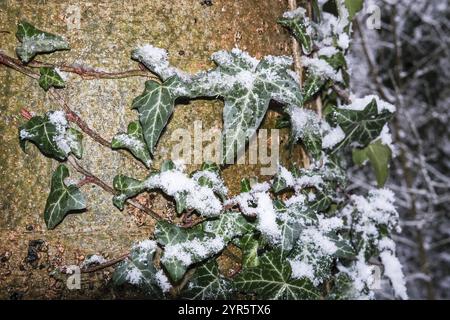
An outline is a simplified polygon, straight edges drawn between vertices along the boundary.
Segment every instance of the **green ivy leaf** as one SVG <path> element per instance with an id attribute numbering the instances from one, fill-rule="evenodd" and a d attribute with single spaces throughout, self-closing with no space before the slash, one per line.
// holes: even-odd
<path id="1" fill-rule="evenodd" d="M 201 230 L 201 227 L 186 229 L 177 226 L 165 221 L 158 221 L 155 231 L 155 236 L 158 243 L 165 246 L 164 254 L 161 259 L 161 263 L 167 271 L 173 281 L 179 281 L 185 273 L 189 265 L 184 262 L 177 256 L 167 256 L 167 248 L 179 245 L 176 247 L 177 255 L 184 257 L 189 256 L 190 264 L 200 262 L 208 258 L 212 255 L 223 249 L 222 245 L 217 251 L 211 252 L 202 252 L 197 250 L 189 245 L 189 241 L 195 241 L 197 246 L 208 246 L 211 240 L 217 236 L 215 235 Z"/>
<path id="2" fill-rule="evenodd" d="M 253 267 L 259 266 L 259 261 L 258 250 L 264 246 L 261 236 L 260 238 L 256 238 L 255 234 L 246 234 L 240 238 L 237 244 L 240 249 L 241 249 L 242 253 L 242 269 Z"/>
<path id="3" fill-rule="evenodd" d="M 22 62 L 27 63 L 33 59 L 37 53 L 50 53 L 59 50 L 66 50 L 70 49 L 69 44 L 60 36 L 45 32 L 38 29 L 26 21 L 21 21 L 18 25 L 16 36 L 21 43 L 16 49 L 16 53 Z"/>
<path id="4" fill-rule="evenodd" d="M 347 136 L 344 139 L 334 147 L 332 153 L 334 153 L 342 147 L 347 145 L 352 142 L 357 142 L 363 146 L 367 146 L 371 141 L 379 136 L 383 127 L 390 119 L 393 114 L 386 110 L 379 113 L 378 112 L 377 104 L 375 98 L 362 110 L 353 110 L 338 108 L 333 108 L 332 112 L 328 116 L 330 122 L 340 126 Z"/>
<path id="5" fill-rule="evenodd" d="M 113 203 L 118 209 L 122 210 L 124 209 L 124 205 L 127 199 L 135 196 L 144 191 L 145 187 L 141 181 L 122 175 L 118 175 L 114 177 L 113 184 L 114 189 L 120 193 L 113 197 Z"/>
<path id="6" fill-rule="evenodd" d="M 247 178 L 245 178 L 241 180 L 240 185 L 241 185 L 240 192 L 242 193 L 249 192 L 251 189 L 250 180 Z"/>
<path id="7" fill-rule="evenodd" d="M 363 7 L 364 0 L 345 0 L 345 5 L 347 9 L 349 12 L 349 18 L 351 21 L 354 17 Z"/>
<path id="8" fill-rule="evenodd" d="M 149 151 L 146 146 L 143 138 L 142 127 L 138 121 L 134 121 L 129 124 L 127 129 L 127 133 L 120 133 L 115 135 L 112 141 L 111 145 L 113 149 L 128 149 L 135 157 L 143 162 L 146 166 L 146 167 L 150 168 L 152 162 Z"/>
<path id="9" fill-rule="evenodd" d="M 289 300 L 316 299 L 320 298 L 320 293 L 308 279 L 291 279 L 291 266 L 279 250 L 275 250 L 265 254 L 260 257 L 260 264 L 256 267 L 246 269 L 236 277 L 234 283 L 237 290 L 244 292 L 252 292 L 256 293 L 259 299 L 284 299 Z"/>
<path id="10" fill-rule="evenodd" d="M 305 101 L 308 101 L 314 96 L 318 93 L 325 83 L 325 80 L 321 77 L 315 73 L 307 72 L 306 74 L 306 78 L 302 91 L 304 98 Z"/>
<path id="11" fill-rule="evenodd" d="M 202 265 L 196 269 L 194 274 L 186 289 L 183 293 L 182 296 L 189 299 L 198 300 L 218 299 L 225 300 L 230 298 L 232 291 L 232 286 L 231 281 L 220 274 L 218 266 L 215 260 L 212 260 Z"/>
<path id="12" fill-rule="evenodd" d="M 131 283 L 139 288 L 147 295 L 152 298 L 158 299 L 164 296 L 162 291 L 158 285 L 156 274 L 158 271 L 154 265 L 153 261 L 155 249 L 147 250 L 139 246 L 132 247 L 132 249 L 128 258 L 120 263 L 113 273 L 112 280 L 115 286 L 120 286 L 126 283 Z"/>
<path id="13" fill-rule="evenodd" d="M 42 67 L 40 68 L 40 72 L 39 85 L 47 92 L 50 87 L 61 88 L 65 87 L 65 83 L 63 79 L 59 73 L 53 68 L 49 67 Z"/>
<path id="14" fill-rule="evenodd" d="M 65 160 L 71 152 L 80 159 L 83 153 L 82 142 L 82 134 L 75 129 L 69 128 L 67 123 L 65 124 L 62 123 L 57 125 L 50 120 L 50 116 L 54 112 L 50 111 L 44 116 L 35 116 L 19 128 L 20 147 L 26 152 L 26 141 L 30 141 L 35 144 L 44 155 L 54 158 L 57 160 Z"/>
<path id="15" fill-rule="evenodd" d="M 383 187 L 388 177 L 389 171 L 389 163 L 391 159 L 392 153 L 391 149 L 387 146 L 383 144 L 380 140 L 378 140 L 368 145 L 366 148 L 360 149 L 354 149 L 352 154 L 353 162 L 358 165 L 363 165 L 366 161 L 370 161 L 371 164 L 374 169 L 378 186 L 379 187 Z"/>
<path id="16" fill-rule="evenodd" d="M 312 40 L 307 30 L 306 22 L 304 17 L 299 16 L 294 18 L 287 18 L 283 17 L 278 19 L 278 23 L 283 26 L 289 29 L 300 44 L 305 55 L 309 55 L 312 51 Z"/>
<path id="17" fill-rule="evenodd" d="M 271 187 L 273 192 L 276 193 L 278 193 L 285 190 L 287 187 L 286 180 L 278 175 L 276 176 L 275 176 Z"/>
<path id="18" fill-rule="evenodd" d="M 70 211 L 86 209 L 86 202 L 82 194 L 76 185 L 71 185 L 67 186 L 64 182 L 65 178 L 69 177 L 69 169 L 64 165 L 60 165 L 53 174 L 51 184 L 51 190 L 46 203 L 44 214 L 44 218 L 48 229 L 53 229 L 61 222 Z"/>
<path id="19" fill-rule="evenodd" d="M 239 212 L 230 211 L 222 213 L 218 218 L 204 222 L 204 231 L 220 236 L 224 238 L 225 242 L 228 242 L 234 238 L 239 237 L 254 230 L 254 224 L 251 223 Z"/>
<path id="20" fill-rule="evenodd" d="M 145 141 L 150 152 L 153 153 L 154 148 L 164 128 L 173 112 L 175 100 L 187 92 L 185 86 L 178 76 L 173 76 L 161 84 L 151 80 L 146 82 L 144 92 L 133 100 L 132 108 L 137 109 L 139 113 L 139 120 L 142 127 Z"/>

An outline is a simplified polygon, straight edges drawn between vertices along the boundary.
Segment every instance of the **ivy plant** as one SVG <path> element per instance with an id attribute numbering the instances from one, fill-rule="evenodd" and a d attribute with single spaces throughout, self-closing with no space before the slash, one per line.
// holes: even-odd
<path id="1" fill-rule="evenodd" d="M 117 286 L 134 285 L 151 298 L 225 299 L 239 297 L 263 299 L 324 299 L 373 298 L 372 259 L 380 257 L 386 275 L 392 283 L 395 296 L 402 298 L 407 297 L 391 234 L 400 230 L 392 192 L 382 187 L 386 179 L 391 150 L 385 139 L 385 127 L 395 111 L 395 107 L 374 96 L 359 98 L 342 95 L 342 91 L 348 90 L 346 55 L 350 41 L 352 18 L 361 7 L 362 1 L 331 0 L 337 9 L 335 13 L 325 12 L 317 1 L 313 1 L 313 12 L 309 15 L 301 8 L 285 13 L 278 21 L 301 43 L 304 81 L 293 70 L 293 58 L 285 56 L 267 56 L 259 60 L 238 49 L 217 52 L 211 55 L 216 67 L 193 74 L 188 74 L 170 65 L 166 51 L 147 44 L 132 51 L 131 58 L 141 63 L 160 79 L 143 82 L 143 92 L 133 100 L 132 107 L 139 113 L 124 132 L 117 133 L 110 144 L 111 149 L 126 149 L 150 170 L 147 178 L 140 180 L 128 175 L 117 175 L 113 182 L 113 203 L 120 211 L 138 194 L 149 191 L 161 192 L 174 202 L 177 214 L 168 221 L 159 217 L 153 234 L 131 246 L 130 252 L 115 268 L 112 280 Z M 32 141 L 44 155 L 69 164 L 89 179 L 77 184 L 68 184 L 69 169 L 61 163 L 53 174 L 50 193 L 44 212 L 44 219 L 49 229 L 55 228 L 68 213 L 85 209 L 88 205 L 80 188 L 85 182 L 93 182 L 110 191 L 98 178 L 89 175 L 71 156 L 83 157 L 82 134 L 70 124 L 78 125 L 81 131 L 104 144 L 89 128 L 66 107 L 63 111 L 50 111 L 42 116 L 31 116 L 19 129 L 20 143 L 25 151 L 25 141 Z M 152 167 L 152 157 L 159 139 L 179 100 L 196 98 L 224 99 L 221 164 L 205 163 L 199 170 L 188 174 L 168 159 L 159 169 Z M 310 158 L 312 164 L 304 169 L 293 163 L 287 168 L 280 165 L 277 174 L 268 182 L 251 181 L 242 176 L 241 194 L 230 196 L 221 175 L 222 168 L 244 149 L 247 142 L 257 131 L 268 109 L 271 100 L 284 106 L 279 125 L 290 129 L 291 142 L 302 146 Z M 18 26 L 17 36 L 20 42 L 16 51 L 24 67 L 38 54 L 68 49 L 70 45 L 61 37 L 42 31 L 22 21 Z M 365 195 L 348 194 L 346 170 L 350 164 L 347 160 L 349 153 L 358 166 L 369 160 L 374 168 L 379 189 L 374 189 Z M 54 67 L 40 69 L 39 84 L 46 91 L 64 87 L 64 80 Z M 229 255 L 238 267 L 231 275 L 222 269 L 220 259 Z M 323 117 L 308 107 L 317 98 L 328 102 Z"/>

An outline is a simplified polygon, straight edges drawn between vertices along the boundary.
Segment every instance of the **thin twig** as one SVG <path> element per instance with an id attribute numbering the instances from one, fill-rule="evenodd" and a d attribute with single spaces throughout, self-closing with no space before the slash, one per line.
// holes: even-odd
<path id="1" fill-rule="evenodd" d="M 292 51 L 294 62 L 294 68 L 299 80 L 300 87 L 302 87 L 303 81 L 303 68 L 300 57 L 301 57 L 301 53 L 300 46 L 298 42 L 295 37 L 291 36 L 291 41 Z M 288 2 L 289 10 L 293 10 L 297 9 L 297 4 L 296 0 L 288 0 Z"/>
<path id="2" fill-rule="evenodd" d="M 333 83 L 332 88 L 336 93 L 346 104 L 350 104 L 351 102 L 350 96 L 349 93 L 339 86 Z"/>
<path id="3" fill-rule="evenodd" d="M 108 261 L 99 265 L 94 266 L 89 268 L 81 269 L 81 273 L 90 273 L 95 272 L 114 265 L 120 262 L 129 257 L 129 253 L 126 253 L 114 259 Z"/>
<path id="4" fill-rule="evenodd" d="M 113 188 L 96 176 L 81 166 L 73 156 L 69 156 L 68 161 L 75 170 L 83 175 L 88 178 L 88 182 L 96 185 L 100 187 L 104 190 L 113 195 L 116 195 L 117 193 Z M 136 208 L 145 212 L 159 222 L 162 218 L 158 214 L 149 208 L 145 207 L 139 203 L 131 199 L 127 199 L 126 202 Z"/>

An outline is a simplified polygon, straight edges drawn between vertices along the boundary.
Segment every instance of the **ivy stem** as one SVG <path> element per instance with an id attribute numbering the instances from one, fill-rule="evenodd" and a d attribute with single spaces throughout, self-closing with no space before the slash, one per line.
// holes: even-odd
<path id="1" fill-rule="evenodd" d="M 160 81 L 158 77 L 150 73 L 144 68 L 121 71 L 110 72 L 96 69 L 91 67 L 77 65 L 59 64 L 53 64 L 40 61 L 34 60 L 25 65 L 18 59 L 11 57 L 0 51 L 0 62 L 21 72 L 26 70 L 18 70 L 18 68 L 26 68 L 29 72 L 31 68 L 37 68 L 44 67 L 57 68 L 62 71 L 79 75 L 83 80 L 102 79 L 119 79 L 133 77 L 144 77 Z M 40 78 L 38 74 L 36 78 Z"/>
<path id="2" fill-rule="evenodd" d="M 300 48 L 299 44 L 295 37 L 291 36 L 291 43 L 294 62 L 294 68 L 299 80 L 300 87 L 302 87 L 303 81 L 303 68 L 300 57 L 301 57 Z M 289 10 L 293 10 L 297 9 L 297 4 L 296 0 L 288 0 L 288 2 Z"/>
<path id="3" fill-rule="evenodd" d="M 26 109 L 21 109 L 20 114 L 21 112 L 22 117 L 23 117 L 28 120 L 29 120 L 33 117 L 30 111 Z"/>
<path id="4" fill-rule="evenodd" d="M 81 269 L 81 273 L 90 273 L 95 272 L 114 265 L 124 260 L 129 257 L 129 253 L 126 253 L 116 258 L 110 260 L 102 264 L 94 266 L 89 268 Z"/>
<path id="5" fill-rule="evenodd" d="M 94 184 L 98 186 L 107 192 L 115 196 L 117 193 L 113 188 L 96 176 L 81 166 L 73 156 L 69 156 L 67 159 L 68 161 L 75 170 L 85 176 L 84 180 L 87 182 L 82 182 L 82 186 L 89 183 Z M 146 213 L 156 220 L 158 221 L 162 220 L 161 216 L 160 216 L 154 211 L 149 208 L 145 207 L 139 203 L 130 199 L 126 199 L 126 203 Z"/>
<path id="6" fill-rule="evenodd" d="M 332 88 L 336 93 L 346 104 L 350 104 L 351 102 L 350 96 L 349 93 L 339 86 L 333 83 Z"/>

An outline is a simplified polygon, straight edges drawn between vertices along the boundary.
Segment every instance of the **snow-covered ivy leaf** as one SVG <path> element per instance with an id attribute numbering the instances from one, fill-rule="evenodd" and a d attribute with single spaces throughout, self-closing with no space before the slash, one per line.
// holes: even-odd
<path id="1" fill-rule="evenodd" d="M 352 142 L 356 142 L 363 146 L 367 146 L 371 141 L 379 136 L 384 126 L 392 117 L 392 113 L 387 110 L 378 111 L 377 102 L 374 98 L 363 110 L 355 110 L 340 108 L 333 108 L 327 117 L 330 122 L 336 125 L 339 125 L 346 135 L 345 138 L 334 147 L 333 153 Z"/>
<path id="2" fill-rule="evenodd" d="M 381 140 L 376 140 L 378 141 L 373 142 L 366 147 L 362 149 L 353 149 L 352 157 L 355 164 L 359 165 L 363 165 L 367 161 L 369 161 L 374 169 L 378 186 L 379 187 L 383 187 L 388 177 L 389 169 L 389 163 L 391 159 L 392 152 L 390 148 L 386 145 L 382 144 Z"/>
<path id="3" fill-rule="evenodd" d="M 134 99 L 132 105 L 133 108 L 138 110 L 139 114 L 139 120 L 143 130 L 143 135 L 149 151 L 153 153 L 154 148 L 162 132 L 174 110 L 174 104 L 176 99 L 181 96 L 188 95 L 184 84 L 178 76 L 173 76 L 161 84 L 155 81 L 150 80 L 145 82 L 145 88 L 142 94 Z"/>
<path id="4" fill-rule="evenodd" d="M 71 152 L 80 159 L 82 155 L 82 134 L 78 131 L 68 127 L 68 123 L 65 117 L 64 112 L 60 111 L 50 111 L 44 116 L 35 116 L 19 128 L 20 145 L 25 152 L 26 141 L 30 141 L 35 144 L 44 155 L 60 160 L 65 160 Z"/>
<path id="5" fill-rule="evenodd" d="M 84 197 L 76 185 L 71 185 L 67 186 L 64 182 L 65 178 L 69 177 L 69 169 L 64 165 L 59 165 L 55 172 L 53 174 L 51 182 L 51 188 L 49 196 L 46 203 L 44 214 L 44 218 L 48 229 L 53 229 L 61 222 L 70 211 L 86 209 L 86 202 Z"/>
<path id="6" fill-rule="evenodd" d="M 164 221 L 159 221 L 154 232 L 158 243 L 164 246 L 164 252 L 161 258 L 161 263 L 167 271 L 173 281 L 179 281 L 183 276 L 189 266 L 195 263 L 200 262 L 219 252 L 224 248 L 226 244 L 223 238 L 217 235 L 205 232 L 200 227 L 187 229 L 179 227 Z"/>
<path id="7" fill-rule="evenodd" d="M 119 133 L 114 136 L 111 145 L 113 149 L 128 149 L 136 158 L 140 160 L 149 168 L 152 162 L 149 152 L 145 144 L 142 131 L 142 127 L 138 121 L 134 121 L 129 124 L 127 129 L 127 133 Z"/>
<path id="8" fill-rule="evenodd" d="M 314 299 L 320 298 L 320 293 L 308 279 L 291 279 L 292 270 L 289 263 L 278 249 L 267 253 L 260 257 L 260 264 L 256 267 L 244 269 L 235 279 L 234 283 L 237 290 L 243 292 L 252 292 L 256 294 L 258 299 L 282 299 L 291 300 Z"/>
<path id="9" fill-rule="evenodd" d="M 325 80 L 321 77 L 315 73 L 307 72 L 306 77 L 306 79 L 304 85 L 302 89 L 304 100 L 307 101 L 311 99 L 314 95 L 316 95 L 325 83 Z"/>
<path id="10" fill-rule="evenodd" d="M 217 263 L 213 258 L 211 260 L 197 268 L 194 274 L 182 295 L 185 298 L 196 300 L 203 300 L 216 299 L 225 300 L 230 298 L 232 291 L 232 286 L 231 281 L 220 274 Z"/>
<path id="11" fill-rule="evenodd" d="M 333 242 L 335 244 L 337 249 L 333 256 L 335 256 L 339 258 L 343 258 L 350 259 L 354 258 L 357 254 L 355 250 L 352 246 L 350 240 L 345 237 L 334 232 L 330 232 L 327 234 L 327 238 Z"/>
<path id="12" fill-rule="evenodd" d="M 299 14 L 293 15 L 285 14 L 284 16 L 278 19 L 278 23 L 283 26 L 289 29 L 297 40 L 301 44 L 304 54 L 309 55 L 312 51 L 312 41 L 311 36 L 308 30 L 308 26 L 305 18 L 305 14 Z"/>
<path id="13" fill-rule="evenodd" d="M 220 236 L 224 239 L 225 242 L 228 242 L 235 237 L 239 237 L 254 230 L 255 226 L 246 219 L 240 212 L 229 211 L 223 213 L 213 220 L 209 220 L 204 223 L 204 231 Z"/>
<path id="14" fill-rule="evenodd" d="M 40 73 L 39 84 L 46 92 L 51 87 L 59 88 L 63 88 L 65 85 L 65 83 L 63 79 L 59 73 L 54 69 L 56 68 L 46 67 L 40 67 Z"/>
<path id="15" fill-rule="evenodd" d="M 115 286 L 121 286 L 126 283 L 136 286 L 144 292 L 148 296 L 155 299 L 163 297 L 163 292 L 159 284 L 158 277 L 158 271 L 153 262 L 156 245 L 152 240 L 144 240 L 133 247 L 128 257 L 117 266 L 113 274 L 112 280 Z"/>
<path id="16" fill-rule="evenodd" d="M 278 193 L 285 190 L 288 187 L 284 178 L 278 175 L 277 174 L 274 178 L 271 188 L 274 193 Z"/>
<path id="17" fill-rule="evenodd" d="M 18 25 L 16 36 L 21 43 L 16 49 L 16 53 L 22 62 L 27 63 L 33 59 L 37 53 L 50 53 L 59 50 L 66 50 L 70 49 L 69 45 L 65 39 L 60 36 L 39 30 L 29 23 L 25 21 L 21 21 Z"/>

